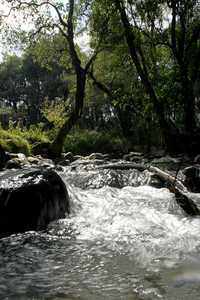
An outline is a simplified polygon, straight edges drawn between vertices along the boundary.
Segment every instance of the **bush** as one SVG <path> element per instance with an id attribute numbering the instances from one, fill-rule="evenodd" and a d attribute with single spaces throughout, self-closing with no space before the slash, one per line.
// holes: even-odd
<path id="1" fill-rule="evenodd" d="M 86 131 L 75 131 L 67 136 L 65 141 L 64 150 L 66 152 L 71 152 L 75 154 L 86 155 L 91 154 L 89 153 L 95 152 L 108 153 L 114 155 L 118 155 L 126 151 L 127 145 L 125 140 L 116 134 L 112 133 L 99 133 L 95 131 L 90 131 L 84 130 Z"/>
<path id="2" fill-rule="evenodd" d="M 17 153 L 23 153 L 27 155 L 30 154 L 31 147 L 27 140 L 22 137 L 19 135 L 17 135 L 9 131 L 6 131 L 2 129 L 0 129 L 0 143 L 4 149 L 5 151 Z"/>
<path id="3" fill-rule="evenodd" d="M 48 139 L 49 133 L 50 132 L 42 130 L 42 124 L 37 124 L 39 125 L 31 125 L 29 129 L 24 130 L 22 133 L 23 137 L 27 139 L 31 145 L 33 145 L 39 143 L 48 143 L 49 141 L 49 137 Z"/>
<path id="4" fill-rule="evenodd" d="M 42 107 L 42 113 L 45 118 L 51 123 L 53 124 L 55 128 L 59 128 L 63 125 L 66 118 L 66 101 L 63 99 L 58 97 L 51 101 L 47 98 L 45 100 Z"/>

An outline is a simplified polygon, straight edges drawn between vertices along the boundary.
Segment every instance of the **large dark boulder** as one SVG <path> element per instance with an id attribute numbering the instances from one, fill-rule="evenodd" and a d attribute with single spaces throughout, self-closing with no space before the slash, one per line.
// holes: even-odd
<path id="1" fill-rule="evenodd" d="M 183 171 L 184 176 L 185 174 L 185 179 L 184 183 L 191 192 L 195 192 L 199 193 L 200 191 L 200 166 L 199 164 L 195 164 L 197 165 L 190 166 L 186 168 Z"/>
<path id="2" fill-rule="evenodd" d="M 8 171 L 0 176 L 0 237 L 6 236 L 13 233 L 24 232 L 30 230 L 43 230 L 52 221 L 60 218 L 64 218 L 66 213 L 69 213 L 69 199 L 66 187 L 60 176 L 55 171 L 47 169 L 32 169 L 26 170 L 20 169 L 22 170 Z"/>
<path id="3" fill-rule="evenodd" d="M 2 146 L 0 144 L 0 169 L 1 169 L 5 166 L 6 162 L 10 159 L 9 155 L 5 152 Z"/>

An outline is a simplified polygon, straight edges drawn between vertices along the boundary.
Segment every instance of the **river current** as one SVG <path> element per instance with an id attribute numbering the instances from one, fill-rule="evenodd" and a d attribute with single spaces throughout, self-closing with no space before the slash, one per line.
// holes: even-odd
<path id="1" fill-rule="evenodd" d="M 71 212 L 70 217 L 51 223 L 46 232 L 28 232 L 11 236 L 0 240 L 0 299 L 25 299 L 107 300 L 143 300 L 164 299 L 169 300 L 200 299 L 200 218 L 186 217 L 175 201 L 174 195 L 165 188 L 158 189 L 148 186 L 148 176 L 143 172 L 137 172 L 129 171 L 123 174 L 118 172 L 98 172 L 94 170 L 75 170 L 67 168 L 60 173 L 67 186 L 71 202 Z M 125 182 L 120 188 L 116 187 L 120 180 Z"/>

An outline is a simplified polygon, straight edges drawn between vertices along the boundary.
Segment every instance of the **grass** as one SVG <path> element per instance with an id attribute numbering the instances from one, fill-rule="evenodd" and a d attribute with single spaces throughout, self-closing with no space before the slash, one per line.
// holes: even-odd
<path id="1" fill-rule="evenodd" d="M 14 134 L 11 132 L 0 129 L 0 142 L 1 146 L 5 149 L 5 151 L 17 153 L 23 153 L 27 155 L 29 155 L 31 151 L 31 149 L 30 145 L 27 140 L 19 135 L 15 134 Z"/>
<path id="2" fill-rule="evenodd" d="M 14 128 L 12 127 L 7 130 L 1 129 L 0 130 L 0 143 L 5 150 L 9 152 L 19 153 L 23 153 L 27 155 L 29 155 L 33 146 L 39 143 L 49 143 L 48 132 L 44 132 L 39 125 L 34 125 L 27 129 L 22 129 L 18 127 Z"/>
<path id="3" fill-rule="evenodd" d="M 127 142 L 121 137 L 117 133 L 105 132 L 100 132 L 84 130 L 75 130 L 67 135 L 65 142 L 63 152 L 72 152 L 73 154 L 86 155 L 90 154 L 94 152 L 108 153 L 116 156 L 126 151 L 127 146 Z M 11 128 L 7 130 L 0 129 L 0 143 L 5 150 L 9 152 L 13 152 L 17 153 L 21 152 L 27 155 L 31 153 L 32 148 L 40 144 L 50 143 L 50 137 L 52 137 L 54 130 L 50 131 L 44 131 L 40 125 L 34 125 L 27 129 L 15 128 Z"/>

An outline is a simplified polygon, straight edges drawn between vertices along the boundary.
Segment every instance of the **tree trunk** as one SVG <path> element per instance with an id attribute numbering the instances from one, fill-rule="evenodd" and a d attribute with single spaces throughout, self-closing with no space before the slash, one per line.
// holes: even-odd
<path id="1" fill-rule="evenodd" d="M 49 154 L 53 157 L 59 157 L 61 154 L 66 136 L 72 128 L 77 122 L 81 115 L 82 114 L 85 91 L 86 78 L 87 70 L 81 67 L 81 62 L 78 55 L 74 41 L 73 19 L 74 7 L 74 0 L 69 0 L 69 11 L 67 23 L 63 20 L 59 13 L 59 18 L 61 19 L 61 23 L 67 28 L 67 32 L 61 31 L 61 32 L 66 39 L 68 43 L 69 51 L 71 59 L 76 75 L 76 84 L 75 103 L 74 108 L 72 112 L 69 117 L 64 124 L 60 129 L 58 133 L 50 147 Z"/>
<path id="2" fill-rule="evenodd" d="M 66 136 L 76 123 L 81 116 L 83 108 L 84 99 L 85 93 L 86 73 L 85 70 L 84 70 L 80 67 L 76 77 L 76 87 L 75 102 L 75 106 L 72 112 L 69 117 L 60 129 L 58 133 L 50 147 L 49 154 L 53 157 L 59 157 L 62 151 L 64 143 Z"/>
<path id="3" fill-rule="evenodd" d="M 150 97 L 152 101 L 154 108 L 158 118 L 160 127 L 167 147 L 170 151 L 174 147 L 174 143 L 171 134 L 171 128 L 170 123 L 166 121 L 164 110 L 163 103 L 159 100 L 151 83 L 149 79 L 147 68 L 145 64 L 144 57 L 141 58 L 141 53 L 142 49 L 140 47 L 139 52 L 135 40 L 135 36 L 131 25 L 128 19 L 125 9 L 121 0 L 115 0 L 115 4 L 120 14 L 121 20 L 124 28 L 126 40 L 130 53 L 133 62 L 135 66 L 143 84 L 146 91 Z"/>
<path id="4" fill-rule="evenodd" d="M 195 96 L 194 96 L 192 83 L 190 81 L 186 76 L 181 76 L 183 77 L 182 82 L 182 89 L 184 113 L 184 128 L 186 133 L 191 134 L 195 132 L 197 125 L 196 127 L 195 112 Z"/>

